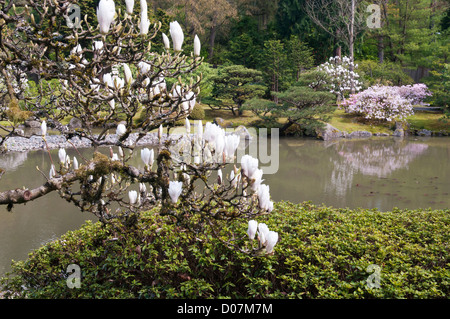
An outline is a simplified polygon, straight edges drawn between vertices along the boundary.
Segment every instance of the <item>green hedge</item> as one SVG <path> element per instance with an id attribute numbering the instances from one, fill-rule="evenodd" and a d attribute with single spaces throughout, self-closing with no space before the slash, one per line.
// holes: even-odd
<path id="1" fill-rule="evenodd" d="M 71 232 L 31 253 L 28 260 L 14 263 L 12 272 L 2 279 L 0 289 L 8 296 L 34 298 L 324 298 L 448 298 L 450 285 L 449 236 L 450 231 L 449 210 L 394 210 L 390 212 L 358 209 L 354 210 L 315 206 L 310 203 L 295 204 L 283 202 L 276 204 L 272 214 L 257 219 L 279 233 L 279 241 L 273 255 L 252 257 L 235 250 L 229 250 L 207 233 L 194 235 L 178 227 L 157 214 L 157 209 L 142 215 L 136 228 L 126 230 L 119 224 L 103 226 L 98 223 L 87 222 L 81 229 Z M 81 269 L 81 288 L 69 289 L 66 284 L 68 264 L 78 264 Z M 366 271 L 370 263 L 381 266 L 380 288 L 368 288 L 367 279 L 371 274 Z M 246 235 L 247 223 L 241 220 L 228 225 L 242 233 L 242 246 L 249 245 Z"/>

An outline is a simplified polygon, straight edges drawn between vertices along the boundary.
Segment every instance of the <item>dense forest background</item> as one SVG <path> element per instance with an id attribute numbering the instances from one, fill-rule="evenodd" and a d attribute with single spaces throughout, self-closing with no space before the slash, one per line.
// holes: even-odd
<path id="1" fill-rule="evenodd" d="M 201 53 L 205 62 L 201 69 L 204 77 L 204 82 L 199 100 L 214 97 L 213 79 L 219 67 L 236 65 L 259 71 L 266 90 L 264 98 L 277 101 L 276 92 L 283 92 L 299 81 L 301 74 L 337 55 L 353 57 L 366 87 L 377 83 L 395 85 L 402 85 L 423 82 L 434 92 L 432 104 L 447 107 L 449 95 L 445 93 L 449 84 L 449 52 L 450 0 L 265 0 L 147 0 L 151 21 L 162 21 L 161 31 L 168 34 L 170 21 L 177 20 L 182 26 L 185 33 L 184 52 L 191 52 L 194 35 L 200 36 L 202 47 Z M 100 0 L 79 0 L 83 15 L 87 14 L 89 20 L 96 25 L 95 8 Z M 370 27 L 368 21 L 374 12 L 367 8 L 375 3 L 379 9 L 379 27 Z M 348 3 L 354 3 L 355 25 L 350 34 L 348 22 L 350 18 L 348 10 Z M 156 50 L 163 50 L 162 39 L 151 46 Z M 116 7 L 125 10 L 125 1 L 116 1 Z M 135 13 L 140 11 L 140 1 L 135 1 Z"/>

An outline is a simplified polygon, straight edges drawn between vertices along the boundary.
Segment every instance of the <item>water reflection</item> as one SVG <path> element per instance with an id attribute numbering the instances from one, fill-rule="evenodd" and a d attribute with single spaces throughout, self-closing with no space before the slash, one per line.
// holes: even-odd
<path id="1" fill-rule="evenodd" d="M 326 191 L 331 192 L 335 191 L 337 196 L 343 197 L 351 188 L 354 175 L 359 173 L 366 176 L 374 176 L 380 178 L 386 178 L 392 175 L 394 171 L 401 169 L 409 169 L 409 163 L 428 149 L 427 144 L 401 140 L 392 140 L 391 142 L 381 139 L 369 142 L 361 140 L 357 141 L 342 141 L 336 143 L 334 147 L 339 157 L 331 158 L 334 168 L 330 177 L 330 182 L 326 186 Z"/>
<path id="2" fill-rule="evenodd" d="M 310 139 L 283 138 L 279 140 L 279 149 L 268 150 L 272 154 L 278 153 L 279 167 L 277 173 L 264 175 L 265 183 L 270 186 L 272 199 L 276 201 L 285 200 L 296 202 L 311 201 L 316 204 L 338 207 L 350 207 L 377 208 L 383 211 L 390 210 L 394 207 L 415 209 L 420 208 L 446 209 L 450 207 L 450 138 L 412 139 L 378 138 L 359 140 L 342 140 L 331 142 L 326 142 Z M 7 212 L 6 207 L 0 207 L 0 275 L 9 269 L 12 259 L 21 260 L 25 259 L 30 251 L 39 247 L 44 243 L 82 225 L 86 219 L 93 219 L 90 215 L 79 211 L 72 205 L 61 199 L 57 193 L 52 193 L 25 205 L 16 205 L 12 212 Z M 30 188 L 39 186 L 46 181 L 36 169 L 37 165 L 45 174 L 51 168 L 47 153 L 41 150 L 28 153 L 13 153 L 0 156 L 0 167 L 7 170 L 0 182 L 0 191 L 26 186 Z M 143 169 L 139 150 L 136 149 L 132 164 Z M 85 158 L 92 157 L 92 150 L 84 149 L 80 151 Z M 81 160 L 76 150 L 66 150 L 70 157 L 76 156 Z M 57 158 L 57 150 L 51 151 L 53 158 Z M 101 151 L 108 155 L 109 150 L 105 148 Z"/>
<path id="3" fill-rule="evenodd" d="M 275 175 L 266 175 L 266 182 L 271 186 L 271 194 L 274 200 L 287 200 L 295 202 L 310 201 L 314 203 L 338 207 L 362 208 L 377 208 L 383 211 L 390 210 L 394 207 L 405 208 L 450 208 L 449 192 L 450 188 L 450 138 L 418 139 L 373 138 L 360 140 L 339 140 L 327 143 L 310 139 L 280 139 L 280 169 Z"/>

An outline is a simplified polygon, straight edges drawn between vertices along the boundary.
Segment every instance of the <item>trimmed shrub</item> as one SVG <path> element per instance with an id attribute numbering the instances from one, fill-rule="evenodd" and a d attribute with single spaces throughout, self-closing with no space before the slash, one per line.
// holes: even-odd
<path id="1" fill-rule="evenodd" d="M 188 117 L 189 119 L 194 120 L 204 120 L 205 118 L 205 113 L 203 108 L 201 104 L 197 103 L 196 103 L 194 107 L 190 113 Z"/>
<path id="2" fill-rule="evenodd" d="M 194 234 L 183 229 L 158 214 L 157 209 L 142 215 L 135 228 L 126 228 L 118 222 L 106 226 L 88 221 L 81 229 L 71 232 L 31 253 L 27 260 L 14 263 L 12 272 L 1 280 L 5 297 L 32 298 L 299 298 L 448 298 L 450 271 L 448 266 L 450 221 L 450 210 L 403 210 L 395 209 L 391 212 L 358 209 L 354 210 L 315 206 L 309 203 L 297 204 L 282 202 L 276 204 L 272 213 L 257 219 L 279 234 L 279 240 L 272 255 L 250 256 L 239 251 L 229 249 L 209 233 Z M 69 289 L 66 284 L 67 276 L 66 269 L 69 264 L 78 264 L 81 269 L 81 288 Z M 257 245 L 257 241 L 250 242 L 246 234 L 247 221 L 233 221 L 228 226 L 242 231 L 242 238 L 238 240 L 239 246 Z M 380 288 L 370 288 L 367 281 L 371 274 L 367 268 L 374 264 L 380 267 Z"/>

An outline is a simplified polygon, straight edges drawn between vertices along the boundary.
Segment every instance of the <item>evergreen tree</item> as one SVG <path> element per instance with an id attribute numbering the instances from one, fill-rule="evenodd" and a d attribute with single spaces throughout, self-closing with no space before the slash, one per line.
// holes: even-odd
<path id="1" fill-rule="evenodd" d="M 242 106 L 245 101 L 254 97 L 259 97 L 264 95 L 266 87 L 262 83 L 263 79 L 261 71 L 247 68 L 241 65 L 232 65 L 220 68 L 217 75 L 211 78 L 213 84 L 212 95 L 212 100 L 205 100 L 204 103 L 207 103 L 212 109 L 228 109 L 235 115 L 242 115 Z"/>

